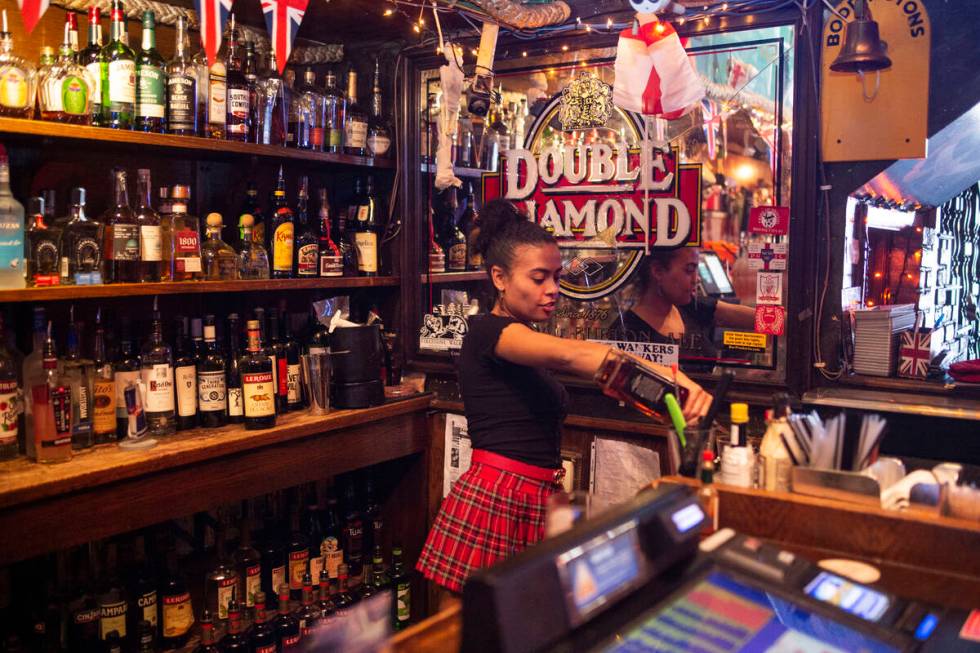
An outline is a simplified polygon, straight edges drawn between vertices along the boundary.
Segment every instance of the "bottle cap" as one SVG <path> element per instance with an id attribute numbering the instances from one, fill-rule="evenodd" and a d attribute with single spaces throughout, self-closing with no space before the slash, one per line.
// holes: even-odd
<path id="1" fill-rule="evenodd" d="M 181 184 L 173 186 L 171 193 L 171 199 L 190 199 L 190 186 Z"/>
<path id="2" fill-rule="evenodd" d="M 243 227 L 250 227 L 254 226 L 254 217 L 250 214 L 242 214 L 239 219 L 239 225 Z"/>
<path id="3" fill-rule="evenodd" d="M 40 53 L 41 57 L 49 56 L 53 57 L 55 53 L 55 49 L 50 46 L 44 46 L 40 48 Z"/>
<path id="4" fill-rule="evenodd" d="M 749 421 L 748 410 L 748 405 L 744 403 L 732 403 L 730 407 L 731 423 L 745 423 Z"/>
<path id="5" fill-rule="evenodd" d="M 223 222 L 221 214 L 214 212 L 208 214 L 206 218 L 206 222 L 207 226 L 212 227 L 221 227 Z"/>
<path id="6" fill-rule="evenodd" d="M 702 452 L 702 460 L 706 462 L 709 461 L 713 461 L 714 459 L 714 454 L 712 451 L 706 450 Z"/>

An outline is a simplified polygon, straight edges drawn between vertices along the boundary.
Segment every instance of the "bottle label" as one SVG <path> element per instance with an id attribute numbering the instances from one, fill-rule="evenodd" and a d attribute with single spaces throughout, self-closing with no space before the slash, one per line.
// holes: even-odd
<path id="1" fill-rule="evenodd" d="M 182 366 L 175 369 L 176 390 L 177 398 L 177 412 L 179 416 L 184 417 L 194 416 L 197 412 L 197 401 L 198 395 L 196 385 L 196 368 L 193 366 Z"/>
<path id="2" fill-rule="evenodd" d="M 26 74 L 24 70 L 15 66 L 1 66 L 0 71 L 0 105 L 13 109 L 23 109 L 29 107 L 28 88 L 28 83 Z"/>
<path id="3" fill-rule="evenodd" d="M 226 121 L 226 103 L 227 87 L 225 73 L 223 64 L 216 64 L 211 70 L 211 74 L 209 82 L 209 124 L 215 125 L 224 126 Z M 221 70 L 216 72 L 219 65 Z"/>
<path id="4" fill-rule="evenodd" d="M 301 634 L 297 633 L 296 635 L 283 637 L 281 641 L 282 645 L 282 650 L 287 650 L 287 648 L 297 647 L 301 639 Z"/>
<path id="5" fill-rule="evenodd" d="M 310 143 L 313 147 L 313 148 L 318 150 L 322 149 L 324 137 L 324 129 L 321 127 L 311 127 L 310 132 Z"/>
<path id="6" fill-rule="evenodd" d="M 227 401 L 225 375 L 224 371 L 208 371 L 198 373 L 198 393 L 199 407 L 202 412 L 225 412 L 227 405 Z"/>
<path id="7" fill-rule="evenodd" d="M 69 444 L 71 440 L 71 417 L 72 411 L 70 387 L 60 386 L 50 390 L 50 399 L 52 403 L 55 427 L 55 439 L 42 442 L 42 446 L 54 447 Z"/>
<path id="8" fill-rule="evenodd" d="M 290 272 L 292 269 L 294 241 L 294 224 L 291 222 L 285 222 L 276 227 L 274 234 L 273 245 L 273 271 Z"/>
<path id="9" fill-rule="evenodd" d="M 280 566 L 272 569 L 271 576 L 273 590 L 278 594 L 279 588 L 286 582 L 286 570 L 285 566 Z"/>
<path id="10" fill-rule="evenodd" d="M 301 404 L 302 398 L 300 388 L 300 364 L 288 364 L 286 373 L 287 383 L 287 401 L 290 406 Z"/>
<path id="11" fill-rule="evenodd" d="M 233 597 L 236 583 L 236 578 L 228 578 L 220 581 L 217 590 L 217 604 L 218 618 L 223 620 L 228 618 L 228 611 L 229 605 Z"/>
<path id="12" fill-rule="evenodd" d="M 228 120 L 227 129 L 229 134 L 247 135 L 248 129 L 247 120 L 249 116 L 249 93 L 247 89 L 237 88 L 232 88 L 227 90 L 227 101 L 228 115 L 234 120 Z"/>
<path id="13" fill-rule="evenodd" d="M 111 103 L 128 104 L 134 104 L 136 95 L 136 75 L 135 62 L 131 60 L 118 60 L 108 62 L 109 99 Z"/>
<path id="14" fill-rule="evenodd" d="M 228 412 L 229 416 L 244 416 L 243 394 L 243 390 L 240 386 L 235 388 L 229 388 L 227 392 Z"/>
<path id="15" fill-rule="evenodd" d="M 84 116 L 89 114 L 89 104 L 90 90 L 87 82 L 82 78 L 75 76 L 69 76 L 63 79 L 60 91 L 61 102 L 64 112 L 69 115 L 78 116 Z"/>
<path id="16" fill-rule="evenodd" d="M 92 271 L 99 267 L 101 259 L 101 248 L 99 243 L 95 238 L 82 237 L 75 242 L 74 249 L 75 262 L 77 271 Z"/>
<path id="17" fill-rule="evenodd" d="M 246 569 L 245 578 L 245 594 L 247 607 L 254 607 L 256 594 L 261 590 L 261 568 L 258 564 Z"/>
<path id="18" fill-rule="evenodd" d="M 378 272 L 377 242 L 377 234 L 373 232 L 355 232 L 355 245 L 357 249 L 358 257 L 358 268 L 359 272 L 374 273 Z"/>
<path id="19" fill-rule="evenodd" d="M 93 608 L 89 609 L 82 609 L 72 614 L 72 624 L 79 626 L 96 623 L 100 617 L 100 610 L 97 608 Z"/>
<path id="20" fill-rule="evenodd" d="M 367 143 L 367 136 L 368 126 L 366 122 L 354 119 L 349 119 L 345 126 L 345 143 L 347 147 L 362 149 L 366 147 Z"/>
<path id="21" fill-rule="evenodd" d="M 140 610 L 142 615 L 141 619 L 150 622 L 152 626 L 156 627 L 158 622 L 157 615 L 157 595 L 156 591 L 152 591 L 141 596 L 137 600 L 137 606 Z"/>
<path id="22" fill-rule="evenodd" d="M 315 244 L 308 244 L 300 247 L 297 254 L 297 275 L 301 277 L 312 277 L 317 275 L 318 246 Z"/>
<path id="23" fill-rule="evenodd" d="M 16 438 L 18 429 L 18 418 L 20 411 L 20 406 L 17 380 L 0 381 L 0 442 L 5 444 Z"/>
<path id="24" fill-rule="evenodd" d="M 146 367 L 141 370 L 141 378 L 146 390 L 146 401 L 145 410 L 149 412 L 158 413 L 174 411 L 175 392 L 174 383 L 174 370 L 169 364 L 156 364 L 151 367 Z"/>
<path id="25" fill-rule="evenodd" d="M 301 590 L 303 587 L 303 577 L 307 569 L 307 565 L 309 554 L 308 549 L 303 551 L 293 552 L 289 553 L 289 585 L 291 590 Z"/>
<path id="26" fill-rule="evenodd" d="M 91 90 L 91 94 L 93 105 L 101 105 L 101 64 L 97 62 L 90 63 L 85 66 L 90 75 L 90 78 L 94 81 L 94 85 Z"/>
<path id="27" fill-rule="evenodd" d="M 94 383 L 94 409 L 93 426 L 96 434 L 114 433 L 116 428 L 116 395 L 115 384 L 112 379 L 95 378 Z"/>
<path id="28" fill-rule="evenodd" d="M 329 254 L 325 255 L 321 253 L 320 260 L 319 273 L 321 277 L 339 277 L 343 275 L 343 260 L 342 256 Z"/>
<path id="29" fill-rule="evenodd" d="M 373 134 L 368 139 L 368 147 L 373 156 L 378 156 L 378 157 L 386 155 L 391 146 L 391 140 L 387 135 Z"/>
<path id="30" fill-rule="evenodd" d="M 190 593 L 185 593 L 179 595 L 164 597 L 162 603 L 163 636 L 169 638 L 179 637 L 187 633 L 195 623 L 193 612 Z"/>
<path id="31" fill-rule="evenodd" d="M 270 644 L 266 646 L 256 646 L 254 652 L 255 653 L 276 653 L 277 649 L 276 644 Z"/>
<path id="32" fill-rule="evenodd" d="M 197 119 L 196 111 L 197 107 L 196 92 L 196 77 L 192 75 L 170 75 L 167 81 L 167 100 L 168 126 L 171 131 L 195 131 Z"/>
<path id="33" fill-rule="evenodd" d="M 138 117 L 155 118 L 165 118 L 165 81 L 166 77 L 163 71 L 158 66 L 142 65 L 138 67 L 138 80 L 137 113 Z"/>
<path id="34" fill-rule="evenodd" d="M 158 225 L 142 225 L 140 228 L 140 247 L 141 257 L 144 262 L 157 262 L 162 261 L 162 244 L 161 227 Z"/>
<path id="35" fill-rule="evenodd" d="M 328 131 L 328 145 L 333 149 L 338 149 L 343 146 L 343 141 L 344 131 L 338 128 L 330 128 Z"/>
<path id="36" fill-rule="evenodd" d="M 200 245 L 199 236 L 197 232 L 191 229 L 182 229 L 174 234 L 174 247 L 175 265 L 177 272 L 186 273 L 196 273 L 202 270 L 200 254 Z"/>
<path id="37" fill-rule="evenodd" d="M 324 558 L 321 554 L 320 556 L 309 557 L 309 569 L 311 578 L 319 578 L 321 572 L 324 567 Z"/>
<path id="38" fill-rule="evenodd" d="M 277 390 L 277 395 L 283 397 L 288 397 L 288 364 L 286 358 L 283 356 L 275 359 L 275 372 L 274 377 Z"/>
<path id="39" fill-rule="evenodd" d="M 467 248 L 465 243 L 458 243 L 451 246 L 449 250 L 448 267 L 450 271 L 464 271 L 466 268 L 466 258 Z"/>
<path id="40" fill-rule="evenodd" d="M 396 588 L 396 614 L 398 622 L 404 622 L 409 620 L 411 611 L 410 587 L 410 583 L 397 583 Z"/>
<path id="41" fill-rule="evenodd" d="M 108 634 L 113 631 L 117 631 L 121 639 L 125 639 L 126 635 L 126 625 L 127 605 L 125 601 L 113 603 L 104 603 L 100 605 L 100 639 L 105 640 Z"/>
<path id="42" fill-rule="evenodd" d="M 125 420 L 128 416 L 124 392 L 130 384 L 134 384 L 139 380 L 140 376 L 139 371 L 120 371 L 114 373 L 115 399 L 114 403 L 116 418 Z"/>
<path id="43" fill-rule="evenodd" d="M 112 259 L 118 261 L 138 261 L 140 258 L 140 229 L 138 225 L 128 224 L 117 224 L 111 226 L 112 232 Z"/>
<path id="44" fill-rule="evenodd" d="M 324 564 L 330 578 L 334 579 L 338 577 L 339 570 L 339 566 L 343 561 L 344 555 L 337 538 L 333 536 L 328 536 L 321 542 L 321 553 L 324 559 Z"/>
<path id="45" fill-rule="evenodd" d="M 62 79 L 52 75 L 45 80 L 41 85 L 39 89 L 39 93 L 43 111 L 50 112 L 63 112 L 64 106 L 62 96 Z"/>
<path id="46" fill-rule="evenodd" d="M 263 417 L 275 414 L 275 398 L 276 392 L 273 375 L 270 371 L 260 373 L 247 373 L 242 375 L 243 382 L 244 412 L 245 417 Z"/>

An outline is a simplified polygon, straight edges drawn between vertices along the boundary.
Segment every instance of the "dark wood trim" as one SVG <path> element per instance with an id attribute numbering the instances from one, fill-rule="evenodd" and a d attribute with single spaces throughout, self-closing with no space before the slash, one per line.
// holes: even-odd
<path id="1" fill-rule="evenodd" d="M 422 285 L 431 284 L 442 284 L 472 282 L 488 281 L 487 272 L 483 270 L 475 270 L 477 271 L 434 273 L 422 273 L 420 277 Z"/>

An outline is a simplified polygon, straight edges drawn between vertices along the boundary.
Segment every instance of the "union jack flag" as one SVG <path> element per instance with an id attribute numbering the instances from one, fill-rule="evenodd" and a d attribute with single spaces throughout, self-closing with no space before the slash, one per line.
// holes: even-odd
<path id="1" fill-rule="evenodd" d="M 194 5 L 198 14 L 201 42 L 207 56 L 209 65 L 213 66 L 216 62 L 218 52 L 222 38 L 225 24 L 231 12 L 233 0 L 194 0 Z"/>
<path id="2" fill-rule="evenodd" d="M 291 54 L 293 42 L 299 29 L 310 0 L 262 0 L 262 8 L 278 66 L 278 71 L 281 75 Z"/>
<path id="3" fill-rule="evenodd" d="M 28 33 L 31 33 L 49 6 L 49 0 L 18 0 L 18 5 L 20 9 L 25 28 Z"/>
<path id="4" fill-rule="evenodd" d="M 707 99 L 701 100 L 704 128 L 707 145 L 707 152 L 710 159 L 713 160 L 717 158 L 717 144 L 718 130 L 722 123 L 722 119 L 720 113 L 718 105 L 715 101 Z"/>

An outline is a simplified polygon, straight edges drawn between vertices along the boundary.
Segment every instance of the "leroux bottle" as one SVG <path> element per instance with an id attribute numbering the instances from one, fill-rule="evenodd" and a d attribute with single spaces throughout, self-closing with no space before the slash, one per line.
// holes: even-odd
<path id="1" fill-rule="evenodd" d="M 142 39 L 141 48 L 136 57 L 137 88 L 135 129 L 146 132 L 163 133 L 165 129 L 165 118 L 167 81 L 164 61 L 156 48 L 154 11 L 144 11 L 142 18 Z"/>
<path id="2" fill-rule="evenodd" d="M 81 337 L 80 328 L 74 318 L 74 305 L 69 310 L 69 321 L 65 355 L 61 362 L 61 373 L 70 385 L 72 396 L 71 408 L 72 412 L 72 448 L 77 451 L 87 449 L 94 445 L 93 426 L 93 396 L 92 361 L 83 357 L 81 353 Z"/>
<path id="3" fill-rule="evenodd" d="M 178 317 L 175 322 L 174 376 L 176 404 L 176 427 L 178 431 L 197 427 L 198 394 L 197 389 L 197 362 L 188 337 L 188 326 L 186 317 Z"/>
<path id="4" fill-rule="evenodd" d="M 93 368 L 93 431 L 95 444 L 108 444 L 116 441 L 116 393 L 113 367 L 108 358 L 105 339 L 105 330 L 102 323 L 102 311 L 100 307 L 96 312 L 95 328 L 92 348 Z"/>
<path id="5" fill-rule="evenodd" d="M 105 240 L 104 248 L 106 260 L 106 277 L 109 282 L 124 283 L 140 282 L 141 255 L 140 246 L 140 227 L 130 207 L 128 196 L 127 174 L 124 169 L 116 168 L 113 172 L 113 184 L 114 206 L 106 212 L 104 221 L 106 225 L 104 236 Z"/>
<path id="6" fill-rule="evenodd" d="M 79 63 L 85 67 L 92 79 L 93 85 L 90 91 L 92 124 L 96 126 L 103 126 L 105 121 L 102 100 L 102 81 L 104 73 L 103 69 L 107 66 L 107 61 L 103 52 L 103 43 L 100 8 L 93 4 L 88 11 L 88 45 L 79 55 Z"/>
<path id="7" fill-rule="evenodd" d="M 215 560 L 205 577 L 205 598 L 207 607 L 215 616 L 216 620 L 229 620 L 229 609 L 232 603 L 238 582 L 238 576 L 236 570 L 229 565 L 225 557 L 225 524 L 219 524 L 215 529 Z"/>
<path id="8" fill-rule="evenodd" d="M 199 126 L 198 83 L 198 72 L 189 51 L 190 46 L 186 17 L 180 15 L 177 19 L 176 49 L 174 56 L 166 66 L 167 80 L 167 131 L 172 134 L 185 135 L 197 135 Z"/>
<path id="9" fill-rule="evenodd" d="M 165 436 L 176 432 L 175 408 L 175 392 L 173 358 L 172 350 L 164 341 L 161 315 L 155 300 L 150 337 L 142 350 L 140 378 L 145 399 L 145 412 L 150 436 Z"/>
<path id="10" fill-rule="evenodd" d="M 136 95 L 136 69 L 135 56 L 132 50 L 127 44 L 125 13 L 121 0 L 114 0 L 111 12 L 111 28 L 110 41 L 103 49 L 106 61 L 102 83 L 102 102 L 106 118 L 105 126 L 121 129 L 133 129 Z"/>
<path id="11" fill-rule="evenodd" d="M 289 585 L 283 584 L 278 591 L 279 605 L 279 611 L 274 623 L 277 633 L 278 649 L 281 653 L 298 649 L 301 638 L 299 620 L 290 612 L 289 599 Z"/>
<path id="12" fill-rule="evenodd" d="M 295 263 L 294 267 L 296 276 L 300 278 L 312 278 L 318 276 L 319 268 L 319 254 L 318 239 L 315 228 L 310 219 L 308 207 L 309 187 L 309 181 L 307 175 L 301 178 L 296 208 Z"/>
<path id="13" fill-rule="evenodd" d="M 86 200 L 86 189 L 78 187 L 71 190 L 71 216 L 64 229 L 61 241 L 61 280 L 63 284 L 91 285 L 103 283 L 103 273 L 104 263 L 103 259 L 104 225 L 96 220 L 89 219 L 85 212 Z"/>
<path id="14" fill-rule="evenodd" d="M 301 637 L 305 638 L 313 635 L 319 624 L 321 617 L 321 612 L 314 604 L 314 593 L 312 577 L 309 571 L 305 571 L 302 579 L 301 606 L 296 614 L 299 621 Z"/>
<path id="15" fill-rule="evenodd" d="M 344 131 L 347 102 L 343 92 L 337 85 L 337 76 L 333 70 L 328 70 L 326 74 L 324 93 L 325 101 L 324 128 L 324 151 L 335 153 L 342 153 L 344 146 Z"/>
<path id="16" fill-rule="evenodd" d="M 161 218 L 152 206 L 151 176 L 150 169 L 138 169 L 138 193 L 139 203 L 136 213 L 136 221 L 139 228 L 140 253 L 139 280 L 143 282 L 156 282 L 161 280 L 163 263 Z"/>
<path id="17" fill-rule="evenodd" d="M 250 642 L 252 649 L 252 653 L 276 653 L 278 640 L 274 626 L 270 625 L 268 615 L 270 611 L 266 609 L 266 595 L 263 591 L 256 592 L 255 603 L 255 623 L 250 636 Z"/>
<path id="18" fill-rule="evenodd" d="M 0 32 L 0 116 L 31 119 L 34 115 L 38 78 L 36 67 L 30 62 L 14 53 L 14 44 L 12 36 L 8 29 L 7 14 L 5 8 L 2 12 L 2 32 Z"/>
<path id="19" fill-rule="evenodd" d="M 242 359 L 239 367 L 242 378 L 244 401 L 244 420 L 246 429 L 251 430 L 275 427 L 276 419 L 275 401 L 276 391 L 273 374 L 273 361 L 262 350 L 259 320 L 249 320 L 247 325 L 248 341 L 247 353 Z"/>
<path id="20" fill-rule="evenodd" d="M 21 389 L 18 377 L 17 363 L 7 348 L 2 317 L 0 315 L 0 461 L 15 458 L 19 453 L 18 433 L 19 417 L 21 402 Z"/>
<path id="21" fill-rule="evenodd" d="M 183 647 L 189 637 L 195 621 L 194 616 L 191 597 L 184 578 L 177 567 L 176 552 L 171 544 L 166 557 L 166 575 L 161 583 L 159 600 L 161 607 L 160 611 L 162 643 L 166 649 L 173 649 Z M 202 641 L 208 633 L 204 623 L 201 623 Z M 208 621 L 207 625 L 213 628 L 213 624 Z"/>
<path id="22" fill-rule="evenodd" d="M 59 285 L 61 261 L 59 249 L 62 229 L 47 223 L 44 216 L 44 197 L 31 197 L 28 204 L 28 213 L 31 223 L 27 233 L 28 249 L 28 277 L 30 284 L 37 287 Z"/>
<path id="23" fill-rule="evenodd" d="M 391 133 L 384 114 L 383 98 L 381 84 L 380 57 L 375 59 L 375 66 L 372 86 L 371 109 L 367 140 L 368 151 L 371 156 L 378 157 L 388 156 L 391 143 Z"/>
<path id="24" fill-rule="evenodd" d="M 293 276 L 293 258 L 295 231 L 294 213 L 287 203 L 285 185 L 282 166 L 280 166 L 276 187 L 273 193 L 271 202 L 270 247 L 272 254 L 272 278 L 289 278 Z"/>
<path id="25" fill-rule="evenodd" d="M 245 620 L 248 625 L 253 619 L 258 620 L 259 603 L 264 602 L 264 595 L 261 591 L 261 557 L 259 553 L 252 545 L 252 508 L 250 500 L 244 500 L 242 504 L 242 519 L 240 523 L 240 538 L 239 545 L 233 554 L 233 562 L 238 578 L 237 596 L 241 599 L 245 607 Z"/>
<path id="26" fill-rule="evenodd" d="M 228 336 L 227 391 L 227 414 L 229 423 L 240 423 L 244 421 L 244 405 L 243 390 L 240 369 L 240 359 L 239 346 L 240 340 L 239 319 L 237 314 L 233 313 L 228 316 Z"/>
<path id="27" fill-rule="evenodd" d="M 229 621 L 227 633 L 221 641 L 221 651 L 229 653 L 237 652 L 244 653 L 251 653 L 251 648 L 248 636 L 244 633 L 243 616 L 243 611 L 240 603 L 233 599 L 228 610 L 228 621 Z"/>
<path id="28" fill-rule="evenodd" d="M 204 332 L 204 350 L 198 359 L 197 376 L 199 417 L 200 425 L 205 428 L 215 428 L 226 424 L 227 399 L 226 376 L 226 361 L 217 344 L 216 337 L 215 316 L 209 315 L 205 317 Z"/>
<path id="29" fill-rule="evenodd" d="M 331 237 L 332 219 L 331 210 L 326 188 L 320 188 L 319 193 L 319 212 L 320 232 L 318 241 L 319 271 L 319 277 L 342 277 L 344 272 L 343 257 L 340 248 Z"/>
<path id="30" fill-rule="evenodd" d="M 5 150 L 0 144 L 0 288 L 23 288 L 26 284 L 26 266 L 24 261 L 25 217 L 24 207 L 14 198 L 10 188 L 10 180 L 9 161 Z M 0 66 L 0 90 L 4 83 L 2 78 L 3 72 Z"/>

